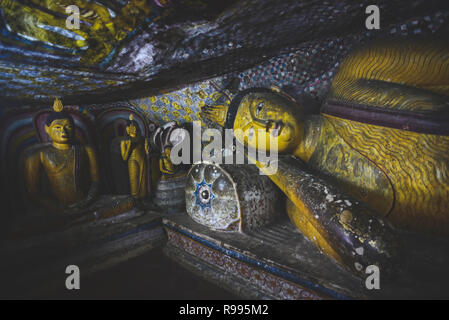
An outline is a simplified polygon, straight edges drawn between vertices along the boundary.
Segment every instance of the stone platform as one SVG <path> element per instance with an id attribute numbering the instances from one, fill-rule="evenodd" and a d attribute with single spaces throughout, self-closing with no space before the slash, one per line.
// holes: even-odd
<path id="1" fill-rule="evenodd" d="M 46 233 L 45 235 L 35 236 L 20 240 L 8 241 L 1 245 L 0 250 L 1 261 L 0 268 L 1 283 L 0 296 L 4 295 L 25 298 L 29 296 L 39 296 L 39 294 L 59 288 L 65 288 L 65 281 L 68 276 L 65 272 L 67 265 L 77 265 L 80 269 L 81 279 L 100 271 L 142 254 L 152 249 L 163 246 L 166 242 L 166 236 L 161 223 L 161 214 L 155 211 L 133 209 L 117 216 L 71 227 L 62 231 Z"/>
<path id="2" fill-rule="evenodd" d="M 141 210 L 133 209 L 117 216 L 75 226 L 56 232 L 3 243 L 0 247 L 0 278 L 1 285 L 0 296 L 24 298 L 41 295 L 58 288 L 63 289 L 67 275 L 65 271 L 68 265 L 77 265 L 81 270 L 81 279 L 157 248 L 163 248 L 164 253 L 182 267 L 242 298 L 255 299 L 415 299 L 448 299 L 449 276 L 446 271 L 449 264 L 449 241 L 442 239 L 407 233 L 402 234 L 407 268 L 390 285 L 380 276 L 381 290 L 367 290 L 364 279 L 357 278 L 323 255 L 287 220 L 279 220 L 271 226 L 247 233 L 214 231 L 193 221 L 186 213 L 164 214 L 151 209 Z"/>
<path id="3" fill-rule="evenodd" d="M 445 272 L 449 263 L 449 244 L 447 240 L 406 233 L 400 233 L 405 247 L 406 269 L 391 283 L 382 280 L 382 271 L 380 271 L 380 290 L 367 290 L 364 279 L 357 278 L 320 253 L 313 244 L 303 237 L 299 231 L 286 219 L 255 232 L 247 233 L 213 231 L 195 222 L 186 213 L 182 213 L 163 218 L 163 224 L 168 236 L 168 242 L 164 250 L 165 254 L 192 272 L 243 298 L 254 299 L 387 299 L 448 298 L 449 277 Z"/>

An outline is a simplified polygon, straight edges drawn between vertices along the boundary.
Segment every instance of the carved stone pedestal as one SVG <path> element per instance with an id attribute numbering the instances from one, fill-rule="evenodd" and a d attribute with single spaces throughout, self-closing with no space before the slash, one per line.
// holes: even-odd
<path id="1" fill-rule="evenodd" d="M 448 240 L 420 236 L 413 234 L 402 234 L 407 250 L 408 267 L 392 284 L 382 280 L 382 270 L 380 270 L 380 290 L 367 290 L 365 283 L 366 279 L 361 279 L 344 270 L 316 249 L 314 245 L 303 237 L 299 231 L 286 219 L 257 231 L 245 233 L 234 233 L 213 231 L 195 222 L 186 214 L 181 214 L 163 218 L 163 223 L 168 235 L 168 243 L 164 250 L 165 254 L 186 268 L 200 276 L 244 298 L 258 299 L 377 299 L 402 298 L 406 299 L 421 298 L 448 298 L 449 294 L 446 289 L 449 284 L 449 278 L 445 272 L 449 261 Z"/>
<path id="2" fill-rule="evenodd" d="M 157 247 L 163 246 L 167 240 L 161 224 L 161 217 L 158 212 L 133 209 L 117 216 L 74 226 L 60 231 L 47 233 L 43 235 L 30 237 L 22 240 L 7 241 L 0 246 L 0 254 L 1 258 L 0 271 L 1 281 L 0 296 L 17 297 L 25 298 L 31 296 L 35 296 L 57 288 L 64 288 L 66 279 L 69 275 L 65 273 L 67 265 L 75 265 L 79 267 L 81 275 L 81 280 L 94 273 L 105 269 Z"/>

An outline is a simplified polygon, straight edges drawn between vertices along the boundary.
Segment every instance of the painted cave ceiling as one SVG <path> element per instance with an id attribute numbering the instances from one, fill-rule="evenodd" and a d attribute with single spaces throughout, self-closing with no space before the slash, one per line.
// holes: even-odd
<path id="1" fill-rule="evenodd" d="M 97 103 L 144 97 L 200 80 L 240 71 L 266 62 L 277 55 L 308 47 L 313 43 L 369 33 L 365 28 L 366 8 L 373 1 L 269 0 L 96 0 L 0 0 L 0 96 L 4 105 L 49 103 L 56 96 L 62 98 L 67 102 L 82 102 Z M 379 34 L 391 33 L 387 26 L 398 25 L 400 34 L 402 24 L 412 21 L 423 21 L 423 25 L 417 25 L 415 29 L 424 34 L 447 31 L 446 22 L 449 15 L 448 1 L 426 0 L 380 0 L 375 3 L 380 7 L 383 30 Z M 72 4 L 80 7 L 80 30 L 66 28 L 66 8 Z M 309 63 L 322 64 L 328 63 L 323 59 Z M 341 47 L 337 49 L 343 52 L 347 49 Z M 327 52 L 332 56 L 338 52 Z"/>

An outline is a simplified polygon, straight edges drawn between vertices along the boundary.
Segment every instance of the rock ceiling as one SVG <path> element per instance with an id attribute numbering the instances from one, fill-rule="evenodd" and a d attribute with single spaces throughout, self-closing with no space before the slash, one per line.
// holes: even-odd
<path id="1" fill-rule="evenodd" d="M 68 102 L 104 102 L 142 97 L 185 84 L 251 67 L 283 52 L 295 49 L 311 40 L 332 38 L 365 32 L 366 8 L 372 1 L 270 0 L 127 0 L 0 0 L 0 95 L 4 105 L 45 103 L 57 96 Z M 383 0 L 377 2 L 381 10 L 381 22 L 384 26 L 439 12 L 448 13 L 448 1 L 424 0 Z M 66 24 L 67 17 L 66 8 L 73 4 L 80 8 L 80 29 L 69 29 Z M 447 17 L 442 14 L 442 21 Z"/>

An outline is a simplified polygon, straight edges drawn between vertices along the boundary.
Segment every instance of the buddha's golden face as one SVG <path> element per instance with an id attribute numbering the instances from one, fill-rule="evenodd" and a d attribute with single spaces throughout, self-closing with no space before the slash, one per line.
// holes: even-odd
<path id="1" fill-rule="evenodd" d="M 297 106 L 285 98 L 274 93 L 252 93 L 242 99 L 236 117 L 234 124 L 234 134 L 239 142 L 244 143 L 253 148 L 257 148 L 270 150 L 270 145 L 273 146 L 276 141 L 277 143 L 278 152 L 289 152 L 299 145 L 303 132 L 303 124 L 299 106 Z M 265 147 L 263 144 L 263 138 L 265 141 Z"/>
<path id="2" fill-rule="evenodd" d="M 50 126 L 45 126 L 45 130 L 48 135 L 53 142 L 61 144 L 69 144 L 72 140 L 74 128 L 72 122 L 68 119 L 58 119 L 51 122 Z"/>
<path id="3" fill-rule="evenodd" d="M 167 156 L 169 159 L 171 152 L 171 147 L 167 147 L 164 149 L 164 153 L 166 157 Z"/>
<path id="4" fill-rule="evenodd" d="M 134 125 L 132 124 L 128 126 L 127 125 L 126 130 L 127 134 L 132 138 L 136 138 L 137 134 L 137 127 Z"/>

